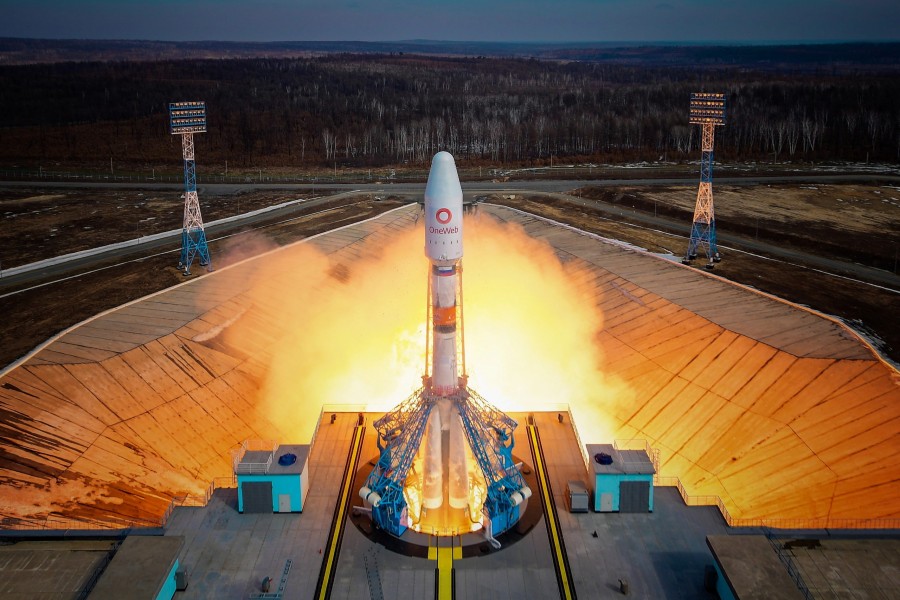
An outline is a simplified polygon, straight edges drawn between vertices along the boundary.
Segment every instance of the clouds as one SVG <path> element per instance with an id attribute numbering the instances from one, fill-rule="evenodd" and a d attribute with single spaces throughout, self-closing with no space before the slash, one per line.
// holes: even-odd
<path id="1" fill-rule="evenodd" d="M 465 0 L 123 0 L 33 0 L 28 2 L 1 0 L 0 9 L 5 16 L 0 25 L 0 36 L 63 38 L 256 41 L 329 40 L 388 41 L 415 39 L 475 41 L 656 41 L 887 40 L 899 37 L 894 26 L 900 19 L 900 3 L 881 0 L 814 0 L 749 2 L 697 0 Z"/>

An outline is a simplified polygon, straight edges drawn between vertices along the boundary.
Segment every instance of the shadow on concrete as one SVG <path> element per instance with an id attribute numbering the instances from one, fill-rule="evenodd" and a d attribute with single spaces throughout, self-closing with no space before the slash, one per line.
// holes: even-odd
<path id="1" fill-rule="evenodd" d="M 663 589 L 667 600 L 702 599 L 714 599 L 719 598 L 715 592 L 706 591 L 704 585 L 705 569 L 707 565 L 712 564 L 713 560 L 709 553 L 697 552 L 651 552 L 650 557 L 652 564 Z"/>

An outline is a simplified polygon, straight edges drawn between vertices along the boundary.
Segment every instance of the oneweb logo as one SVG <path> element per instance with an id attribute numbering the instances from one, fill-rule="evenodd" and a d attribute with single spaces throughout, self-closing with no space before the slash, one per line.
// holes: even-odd
<path id="1" fill-rule="evenodd" d="M 446 208 L 442 208 L 436 211 L 435 217 L 437 221 L 442 224 L 446 224 L 450 222 L 453 216 L 450 210 Z"/>

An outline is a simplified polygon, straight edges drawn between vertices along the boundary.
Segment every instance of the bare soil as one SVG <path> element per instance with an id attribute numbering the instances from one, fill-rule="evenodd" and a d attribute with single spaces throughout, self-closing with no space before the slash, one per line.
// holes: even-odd
<path id="1" fill-rule="evenodd" d="M 715 217 L 718 231 L 757 240 L 765 240 L 781 247 L 793 247 L 819 255 L 861 264 L 896 273 L 900 238 L 900 187 L 861 184 L 821 185 L 773 185 L 715 186 L 714 191 Z M 696 188 L 664 187 L 581 188 L 572 194 L 671 218 L 690 224 L 696 201 Z"/>
<path id="2" fill-rule="evenodd" d="M 5 269 L 69 253 L 182 228 L 184 202 L 180 192 L 119 189 L 115 190 L 53 190 L 5 188 L 0 183 L 0 267 Z M 207 222 L 303 198 L 323 195 L 323 191 L 309 192 L 300 191 L 275 193 L 254 191 L 225 195 L 209 195 L 201 191 L 199 198 L 203 219 Z"/>

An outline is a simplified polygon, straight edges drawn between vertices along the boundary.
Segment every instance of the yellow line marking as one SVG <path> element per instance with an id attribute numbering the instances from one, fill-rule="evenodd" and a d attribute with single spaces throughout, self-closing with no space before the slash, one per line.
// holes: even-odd
<path id="1" fill-rule="evenodd" d="M 557 572 L 563 587 L 563 595 L 566 600 L 572 600 L 573 596 L 570 582 L 565 567 L 565 560 L 560 541 L 559 525 L 554 516 L 552 501 L 547 483 L 547 477 L 543 460 L 537 441 L 536 430 L 533 425 L 528 425 L 529 438 L 535 460 L 536 471 L 541 483 L 540 487 L 545 509 L 545 515 L 548 521 L 553 551 L 557 559 Z"/>
<path id="2" fill-rule="evenodd" d="M 452 597 L 452 575 L 453 549 L 449 547 L 437 547 L 438 576 L 439 578 L 438 589 L 438 599 L 443 600 L 450 600 Z"/>
<path id="3" fill-rule="evenodd" d="M 334 531 L 329 543 L 326 558 L 326 567 L 318 600 L 324 600 L 327 596 L 328 585 L 334 568 L 338 541 L 342 529 L 344 525 L 344 520 L 347 509 L 347 501 L 353 481 L 352 472 L 361 448 L 361 440 L 364 426 L 356 426 L 353 439 L 351 452 L 344 475 L 344 481 L 339 502 L 339 510 Z"/>

